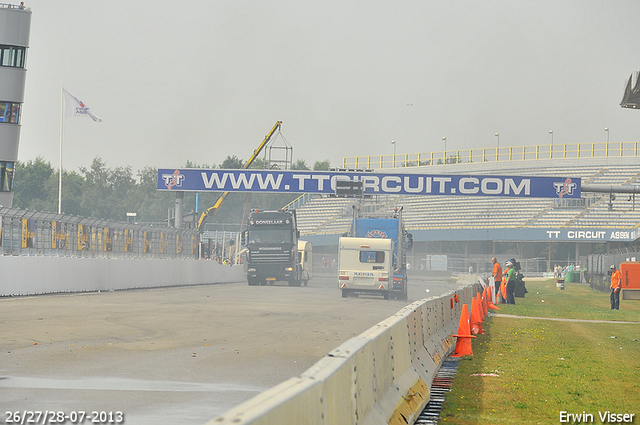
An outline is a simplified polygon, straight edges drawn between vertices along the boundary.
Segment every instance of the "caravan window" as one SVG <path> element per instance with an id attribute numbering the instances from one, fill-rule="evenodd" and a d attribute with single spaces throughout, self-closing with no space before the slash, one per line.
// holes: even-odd
<path id="1" fill-rule="evenodd" d="M 385 263 L 385 251 L 360 251 L 360 263 Z"/>

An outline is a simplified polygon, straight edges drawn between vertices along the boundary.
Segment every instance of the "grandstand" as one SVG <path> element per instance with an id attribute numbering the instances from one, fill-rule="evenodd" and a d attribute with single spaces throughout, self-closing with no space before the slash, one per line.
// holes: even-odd
<path id="1" fill-rule="evenodd" d="M 495 253 L 495 242 L 525 242 L 547 246 L 549 242 L 570 243 L 571 258 L 576 262 L 580 261 L 580 255 L 592 253 L 594 243 L 605 244 L 606 250 L 617 249 L 621 243 L 633 244 L 637 238 L 640 221 L 640 204 L 636 205 L 635 194 L 615 192 L 617 187 L 640 187 L 640 157 L 636 155 L 637 149 L 633 149 L 633 155 L 624 155 L 621 143 L 619 149 L 607 149 L 609 155 L 597 157 L 573 157 L 485 161 L 475 163 L 471 161 L 423 166 L 403 164 L 402 173 L 473 175 L 547 176 L 580 178 L 583 188 L 590 185 L 609 186 L 612 193 L 594 193 L 582 191 L 582 199 L 546 199 L 464 196 L 377 196 L 362 200 L 324 196 L 308 197 L 306 202 L 297 208 L 301 233 L 317 245 L 335 245 L 338 237 L 349 232 L 352 215 L 352 206 L 357 205 L 381 212 L 391 212 L 394 207 L 402 207 L 407 230 L 412 233 L 416 244 L 454 241 L 465 244 L 465 254 L 482 250 L 486 258 L 486 245 Z M 520 243 L 515 255 L 526 255 L 535 252 L 534 248 L 524 250 Z M 379 168 L 381 172 L 398 172 L 397 168 Z M 485 241 L 484 246 L 473 245 L 473 241 Z M 367 162 L 383 164 L 382 159 Z"/>
<path id="2" fill-rule="evenodd" d="M 372 202 L 381 211 L 390 211 L 397 206 L 404 206 L 404 217 L 409 229 L 479 228 L 510 227 L 552 227 L 556 228 L 573 227 L 635 228 L 640 222 L 640 205 L 635 205 L 632 195 L 617 196 L 609 209 L 609 194 L 583 194 L 582 202 L 561 202 L 555 199 L 485 198 L 474 196 L 396 196 L 378 197 Z M 558 167 L 550 163 L 542 164 L 522 162 L 510 167 L 502 166 L 498 169 L 487 170 L 477 169 L 468 164 L 441 166 L 437 174 L 477 174 L 539 176 L 563 176 L 582 179 L 582 185 L 594 184 L 616 186 L 626 186 L 640 185 L 640 164 L 593 165 L 585 164 L 583 159 L 562 160 Z M 302 233 L 307 235 L 320 234 L 340 234 L 350 230 L 351 206 L 358 203 L 353 199 L 329 197 L 314 197 L 297 209 Z M 425 171 L 423 166 L 402 171 L 433 173 L 432 167 Z M 638 162 L 638 158 L 630 158 L 623 161 Z"/>

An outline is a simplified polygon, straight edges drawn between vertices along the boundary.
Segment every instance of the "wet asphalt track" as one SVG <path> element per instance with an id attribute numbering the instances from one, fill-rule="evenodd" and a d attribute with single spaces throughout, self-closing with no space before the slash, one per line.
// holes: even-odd
<path id="1" fill-rule="evenodd" d="M 250 287 L 245 283 L 95 293 L 49 295 L 0 299 L 0 423 L 6 423 L 9 411 L 21 411 L 104 412 L 123 412 L 126 425 L 166 423 L 201 424 L 266 389 L 302 372 L 335 347 L 400 310 L 407 302 L 365 296 L 343 299 L 331 274 L 313 279 L 307 287 L 293 288 L 286 286 Z M 412 280 L 410 284 L 409 302 L 442 293 L 455 288 L 456 284 Z"/>

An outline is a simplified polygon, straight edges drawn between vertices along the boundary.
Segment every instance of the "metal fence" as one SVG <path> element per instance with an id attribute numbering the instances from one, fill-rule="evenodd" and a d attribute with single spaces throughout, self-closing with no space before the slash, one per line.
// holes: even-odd
<path id="1" fill-rule="evenodd" d="M 640 252 L 631 250 L 627 252 L 621 252 L 606 254 L 593 254 L 586 257 L 587 271 L 585 278 L 592 288 L 604 292 L 608 292 L 610 288 L 610 266 L 614 264 L 617 268 L 622 262 L 629 261 L 640 261 Z"/>
<path id="2" fill-rule="evenodd" d="M 539 145 L 459 150 L 450 150 L 421 153 L 344 157 L 342 167 L 357 169 L 378 169 L 423 166 L 431 166 L 447 164 L 460 164 L 486 162 L 523 161 L 551 159 L 625 157 L 629 156 L 636 157 L 640 155 L 640 142 L 611 142 Z"/>
<path id="3" fill-rule="evenodd" d="M 179 229 L 141 224 L 87 218 L 75 216 L 0 207 L 0 251 L 3 255 L 80 257 L 95 258 L 162 258 L 189 259 L 198 258 L 199 235 L 197 230 Z"/>

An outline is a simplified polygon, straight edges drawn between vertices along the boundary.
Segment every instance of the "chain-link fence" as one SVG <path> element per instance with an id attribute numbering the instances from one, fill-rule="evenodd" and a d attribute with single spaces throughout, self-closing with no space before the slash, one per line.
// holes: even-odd
<path id="1" fill-rule="evenodd" d="M 87 218 L 75 216 L 0 207 L 0 252 L 4 255 L 31 256 L 56 256 L 106 258 L 162 258 L 193 259 L 198 258 L 199 233 L 195 230 L 170 228 L 166 227 Z"/>
<path id="2" fill-rule="evenodd" d="M 493 267 L 491 260 L 492 255 L 474 256 L 466 256 L 458 254 L 426 254 L 422 252 L 416 252 L 410 251 L 407 255 L 407 259 L 411 264 L 411 268 L 420 270 L 449 271 L 455 274 L 465 274 L 470 272 L 480 274 L 491 274 Z M 503 268 L 506 261 L 513 258 L 520 264 L 520 270 L 525 276 L 534 277 L 542 277 L 545 273 L 549 272 L 549 260 L 546 258 L 521 258 L 514 254 L 502 254 L 497 256 Z M 561 264 L 559 260 L 553 260 L 552 264 Z M 561 262 L 565 264 L 566 259 Z"/>

